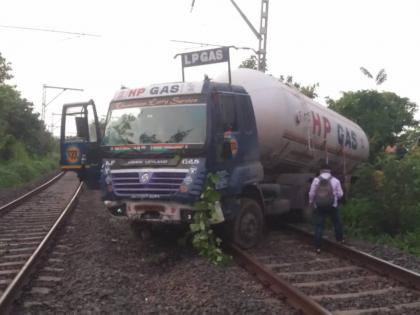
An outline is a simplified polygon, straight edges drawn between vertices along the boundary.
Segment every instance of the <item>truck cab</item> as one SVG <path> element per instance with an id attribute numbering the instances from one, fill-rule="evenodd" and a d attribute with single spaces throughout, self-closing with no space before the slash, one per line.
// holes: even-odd
<path id="1" fill-rule="evenodd" d="M 210 173 L 217 175 L 216 189 L 220 192 L 223 218 L 231 227 L 235 241 L 243 247 L 253 247 L 261 236 L 263 221 L 263 199 L 258 184 L 263 178 L 263 168 L 259 159 L 259 149 L 256 124 L 250 96 L 242 87 L 205 80 L 201 82 L 188 82 L 152 85 L 135 89 L 124 89 L 117 92 L 110 104 L 103 136 L 92 137 L 90 130 L 95 130 L 99 136 L 99 128 L 93 102 L 64 105 L 63 110 L 63 119 L 61 145 L 61 164 L 63 169 L 76 171 L 81 179 L 86 181 L 91 188 L 99 188 L 105 205 L 113 215 L 126 217 L 145 224 L 180 224 L 190 222 L 194 211 L 194 203 L 199 200 L 206 177 Z M 87 115 L 94 112 L 94 119 L 89 123 Z M 75 128 L 68 127 L 73 118 Z M 70 136 L 71 131 L 76 131 L 74 138 Z"/>
<path id="2" fill-rule="evenodd" d="M 79 179 L 86 182 L 89 188 L 94 189 L 99 189 L 99 181 L 101 165 L 101 149 L 100 151 L 101 136 L 95 104 L 93 100 L 83 103 L 73 103 L 64 105 L 62 111 L 61 133 L 60 144 L 60 164 L 62 170 L 71 171 L 75 171 L 78 175 Z"/>

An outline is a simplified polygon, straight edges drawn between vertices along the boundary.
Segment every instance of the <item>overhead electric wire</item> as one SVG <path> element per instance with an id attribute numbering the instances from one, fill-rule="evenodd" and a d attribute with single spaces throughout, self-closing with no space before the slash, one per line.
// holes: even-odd
<path id="1" fill-rule="evenodd" d="M 216 44 L 197 42 L 192 41 L 176 40 L 172 39 L 169 41 L 174 42 L 181 43 L 194 44 L 202 46 L 206 46 L 223 47 L 230 47 L 236 49 L 247 50 L 251 50 L 255 53 L 257 54 L 257 51 L 254 49 L 250 47 L 240 47 L 233 45 L 227 45 L 229 46 Z"/>
<path id="2" fill-rule="evenodd" d="M 74 32 L 65 31 L 50 29 L 36 28 L 30 27 L 26 27 L 7 25 L 0 25 L 0 28 L 5 28 L 23 30 L 37 31 L 48 32 L 66 34 L 77 35 L 82 36 L 101 37 L 101 35 L 95 34 L 84 33 Z"/>
<path id="3" fill-rule="evenodd" d="M 172 39 L 169 41 L 173 42 L 182 43 L 195 44 L 203 46 L 209 46 L 222 47 L 226 45 L 224 45 L 214 44 L 198 42 L 188 41 L 180 40 L 176 40 Z"/>

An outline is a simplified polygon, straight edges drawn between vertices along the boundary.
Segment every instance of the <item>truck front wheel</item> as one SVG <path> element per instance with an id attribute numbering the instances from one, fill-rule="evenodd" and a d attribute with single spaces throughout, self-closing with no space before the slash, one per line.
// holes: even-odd
<path id="1" fill-rule="evenodd" d="M 246 249 L 251 248 L 257 245 L 260 240 L 262 236 L 263 230 L 263 226 L 264 222 L 261 207 L 258 202 L 252 199 L 246 198 L 241 198 L 241 206 L 239 212 L 236 216 L 233 222 L 232 230 L 232 234 L 233 242 L 240 246 L 241 248 Z"/>

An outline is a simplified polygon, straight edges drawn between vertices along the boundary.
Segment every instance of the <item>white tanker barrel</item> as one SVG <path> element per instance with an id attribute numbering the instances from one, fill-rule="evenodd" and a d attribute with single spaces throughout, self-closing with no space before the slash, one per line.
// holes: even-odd
<path id="1" fill-rule="evenodd" d="M 338 172 L 346 174 L 350 173 L 358 163 L 367 159 L 369 152 L 369 146 L 367 137 L 363 130 L 355 123 L 307 97 L 296 90 L 282 83 L 275 78 L 254 70 L 246 69 L 232 70 L 232 84 L 243 86 L 251 97 L 255 114 L 259 139 L 262 163 L 265 168 L 287 173 L 311 171 L 316 170 L 321 162 L 328 161 Z"/>

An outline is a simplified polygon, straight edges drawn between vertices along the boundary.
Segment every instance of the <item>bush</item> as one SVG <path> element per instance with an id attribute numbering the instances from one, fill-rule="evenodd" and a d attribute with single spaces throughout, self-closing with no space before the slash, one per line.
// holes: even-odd
<path id="1" fill-rule="evenodd" d="M 406 233 L 407 234 L 402 235 L 395 239 L 395 243 L 396 247 L 415 255 L 420 256 L 420 228 L 415 231 Z"/>
<path id="2" fill-rule="evenodd" d="M 36 170 L 40 173 L 42 173 L 48 171 L 49 171 L 58 167 L 58 157 L 57 159 L 52 157 L 48 157 L 41 159 L 34 161 L 33 160 L 33 165 Z"/>
<path id="3" fill-rule="evenodd" d="M 20 92 L 16 90 L 15 86 L 9 85 L 4 82 L 13 77 L 9 72 L 11 69 L 10 64 L 2 57 L 0 52 L 0 157 L 0 187 L 12 187 L 36 177 L 55 167 L 57 163 L 47 156 L 58 149 L 59 142 L 51 133 L 46 130 L 44 122 L 39 119 L 39 114 L 34 112 L 34 108 L 32 103 L 21 97 Z M 36 157 L 41 155 L 41 159 Z"/>
<path id="4" fill-rule="evenodd" d="M 57 161 L 50 157 L 46 157 L 41 159 L 31 160 L 24 161 L 18 160 L 11 161 L 0 166 L 0 188 L 4 188 L 15 187 L 23 183 L 27 182 L 40 176 L 57 168 Z"/>
<path id="5" fill-rule="evenodd" d="M 379 243 L 387 244 L 400 249 L 413 255 L 420 256 L 420 229 L 393 237 L 389 235 L 385 234 L 376 238 L 375 241 Z"/>
<path id="6" fill-rule="evenodd" d="M 367 233 L 386 233 L 391 235 L 395 235 L 412 231 L 417 228 L 415 223 L 420 221 L 420 202 L 417 200 L 420 193 L 420 151 L 414 150 L 401 159 L 399 159 L 392 155 L 388 155 L 380 156 L 374 163 L 364 165 L 354 174 L 358 179 L 352 189 L 353 198 L 346 207 L 350 209 L 345 211 L 352 211 L 357 213 L 366 211 L 366 204 L 371 204 L 372 208 L 368 213 L 364 213 L 364 217 L 356 226 Z M 350 217 L 350 222 L 354 222 L 349 213 L 346 215 Z M 364 224 L 369 220 L 371 224 Z"/>
<path id="7" fill-rule="evenodd" d="M 349 231 L 355 235 L 376 234 L 381 232 L 380 224 L 378 224 L 378 218 L 380 215 L 381 207 L 378 206 L 375 201 L 367 198 L 354 198 L 340 209 L 342 217 L 344 224 L 344 228 Z"/>
<path id="8" fill-rule="evenodd" d="M 30 180 L 34 178 L 41 173 L 37 172 L 33 165 L 33 163 L 29 162 L 16 161 L 9 164 L 10 170 L 15 173 L 22 183 Z"/>
<path id="9" fill-rule="evenodd" d="M 21 183 L 21 179 L 12 171 L 6 166 L 0 166 L 0 188 L 8 187 L 12 187 L 16 186 Z"/>
<path id="10" fill-rule="evenodd" d="M 343 220 L 345 227 L 350 233 L 360 236 L 372 237 L 410 252 L 420 255 L 420 231 L 419 227 L 420 217 L 420 202 L 418 197 L 420 193 L 420 149 L 416 148 L 401 158 L 389 154 L 380 156 L 373 163 L 363 165 L 355 174 L 357 180 L 351 190 L 352 199 L 342 208 Z"/>

